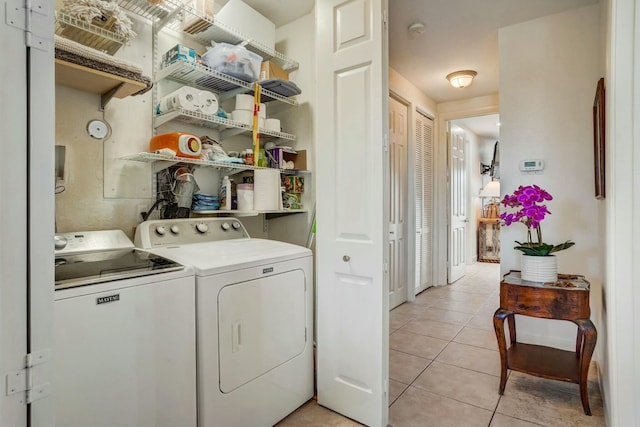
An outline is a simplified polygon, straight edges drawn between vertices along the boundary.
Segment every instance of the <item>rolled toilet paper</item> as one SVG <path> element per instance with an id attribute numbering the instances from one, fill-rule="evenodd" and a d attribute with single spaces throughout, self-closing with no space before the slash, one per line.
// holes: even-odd
<path id="1" fill-rule="evenodd" d="M 251 125 L 253 124 L 253 113 L 252 111 L 242 110 L 234 110 L 232 113 L 233 120 L 244 124 Z"/>
<path id="2" fill-rule="evenodd" d="M 202 90 L 198 92 L 199 103 L 200 105 L 200 110 L 203 114 L 212 115 L 216 114 L 219 108 L 219 102 L 218 98 L 214 93 L 207 91 Z"/>
<path id="3" fill-rule="evenodd" d="M 276 169 L 258 169 L 254 171 L 254 210 L 278 210 L 280 206 L 280 202 L 281 198 L 280 193 L 280 172 Z"/>
<path id="4" fill-rule="evenodd" d="M 276 132 L 280 132 L 281 130 L 281 126 L 280 121 L 279 119 L 269 118 L 270 119 L 266 119 L 265 126 L 266 129 L 272 131 Z"/>
<path id="5" fill-rule="evenodd" d="M 160 99 L 157 108 L 157 114 L 162 114 L 177 109 L 182 109 L 194 112 L 197 112 L 200 108 L 200 103 L 199 90 L 188 86 L 184 86 Z"/>
<path id="6" fill-rule="evenodd" d="M 236 96 L 235 105 L 235 109 L 238 110 L 248 110 L 253 111 L 254 100 L 254 96 L 252 95 L 243 94 L 239 94 L 237 95 Z"/>

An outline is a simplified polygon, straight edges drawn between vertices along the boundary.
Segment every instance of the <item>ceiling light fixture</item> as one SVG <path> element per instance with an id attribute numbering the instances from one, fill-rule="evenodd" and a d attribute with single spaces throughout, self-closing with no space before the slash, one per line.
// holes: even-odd
<path id="1" fill-rule="evenodd" d="M 454 88 L 463 88 L 469 86 L 472 82 L 474 78 L 477 74 L 477 72 L 472 70 L 462 70 L 458 71 L 448 74 L 446 78 Z"/>

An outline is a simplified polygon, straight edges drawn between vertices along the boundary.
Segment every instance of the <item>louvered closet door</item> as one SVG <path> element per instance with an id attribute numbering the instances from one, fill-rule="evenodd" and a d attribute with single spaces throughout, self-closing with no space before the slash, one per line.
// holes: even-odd
<path id="1" fill-rule="evenodd" d="M 414 184 L 415 200 L 415 228 L 416 232 L 415 249 L 416 256 L 415 293 L 422 291 L 432 285 L 431 279 L 432 275 L 432 234 L 433 212 L 433 141 L 434 127 L 433 120 L 417 111 L 415 124 L 416 140 L 415 165 L 415 180 Z"/>

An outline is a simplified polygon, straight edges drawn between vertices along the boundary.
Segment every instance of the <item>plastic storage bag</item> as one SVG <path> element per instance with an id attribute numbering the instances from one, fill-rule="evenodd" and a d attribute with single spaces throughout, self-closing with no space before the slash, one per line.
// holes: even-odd
<path id="1" fill-rule="evenodd" d="M 225 43 L 217 43 L 214 47 L 208 50 L 202 57 L 203 61 L 212 69 L 239 79 L 249 82 L 253 82 L 258 79 L 262 60 L 261 56 L 252 52 L 241 46 L 237 46 Z"/>

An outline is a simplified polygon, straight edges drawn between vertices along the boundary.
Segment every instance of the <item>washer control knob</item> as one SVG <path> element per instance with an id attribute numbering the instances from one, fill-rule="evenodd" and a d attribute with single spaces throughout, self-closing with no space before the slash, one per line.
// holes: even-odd
<path id="1" fill-rule="evenodd" d="M 203 233 L 203 234 L 207 232 L 209 228 L 207 224 L 203 222 L 196 224 L 196 230 L 201 233 Z"/>
<path id="2" fill-rule="evenodd" d="M 67 245 L 68 241 L 65 237 L 61 236 L 55 236 L 54 240 L 55 244 L 55 250 L 57 250 L 65 248 Z"/>
<path id="3" fill-rule="evenodd" d="M 227 231 L 231 228 L 230 224 L 226 222 L 222 223 L 221 226 L 222 230 Z"/>
<path id="4" fill-rule="evenodd" d="M 161 225 L 162 226 L 158 226 L 155 231 L 159 236 L 163 236 L 166 234 L 167 230 L 167 228 L 166 227 Z"/>
<path id="5" fill-rule="evenodd" d="M 178 234 L 179 232 L 180 231 L 178 226 L 177 225 L 173 225 L 170 227 L 170 231 L 174 234 Z"/>
<path id="6" fill-rule="evenodd" d="M 240 229 L 241 226 L 239 222 L 233 222 L 232 225 L 233 229 L 236 230 Z"/>

